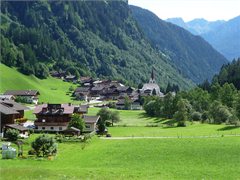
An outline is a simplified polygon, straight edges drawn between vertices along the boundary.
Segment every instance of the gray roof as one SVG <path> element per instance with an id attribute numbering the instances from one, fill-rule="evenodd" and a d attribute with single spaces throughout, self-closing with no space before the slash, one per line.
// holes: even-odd
<path id="1" fill-rule="evenodd" d="M 18 114 L 17 110 L 18 111 L 20 111 L 30 109 L 28 108 L 27 107 L 20 104 L 21 103 L 16 103 L 15 101 L 9 100 L 0 100 L 0 112 L 7 115 L 10 114 Z"/>
<path id="2" fill-rule="evenodd" d="M 87 92 L 91 89 L 88 87 L 79 87 L 75 90 L 75 94 L 77 92 Z"/>
<path id="3" fill-rule="evenodd" d="M 100 117 L 101 116 L 84 116 L 83 118 L 86 124 L 87 123 L 97 123 Z"/>
<path id="4" fill-rule="evenodd" d="M 40 94 L 38 90 L 7 90 L 4 94 L 4 95 L 8 95 L 23 96 L 32 96 L 39 95 Z"/>
<path id="5" fill-rule="evenodd" d="M 3 104 L 0 103 L 0 113 L 2 113 L 6 115 L 15 114 L 19 114 L 19 112 L 18 112 L 12 108 Z"/>
<path id="6" fill-rule="evenodd" d="M 25 131 L 29 130 L 25 127 L 17 124 L 7 124 L 6 127 L 7 127 L 19 130 L 20 131 Z"/>

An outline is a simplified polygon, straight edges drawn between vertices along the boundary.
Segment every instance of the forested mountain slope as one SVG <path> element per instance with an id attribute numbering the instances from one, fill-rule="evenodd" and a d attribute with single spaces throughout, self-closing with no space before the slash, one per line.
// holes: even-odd
<path id="1" fill-rule="evenodd" d="M 239 90 L 240 90 L 240 57 L 238 60 L 234 60 L 230 63 L 223 66 L 218 74 L 214 76 L 213 81 L 213 83 L 217 82 L 221 85 L 223 85 L 225 83 L 233 83 L 235 87 Z"/>
<path id="2" fill-rule="evenodd" d="M 206 79 L 211 79 L 220 69 L 223 64 L 228 62 L 226 58 L 225 58 L 208 44 L 204 39 L 198 36 L 193 35 L 184 29 L 170 23 L 168 23 L 160 19 L 150 11 L 137 7 L 131 5 L 131 9 L 135 18 L 147 36 L 151 41 L 152 45 L 170 56 L 174 63 L 179 69 L 180 71 L 195 82 L 199 83 Z"/>
<path id="3" fill-rule="evenodd" d="M 148 81 L 152 67 L 155 66 L 157 79 L 161 86 L 166 86 L 168 82 L 176 84 L 183 88 L 188 88 L 194 84 L 182 76 L 168 57 L 152 48 L 145 36 L 139 28 L 132 16 L 127 1 L 20 1 L 4 1 L 1 5 L 1 60 L 5 65 L 18 67 L 20 71 L 26 74 L 34 74 L 38 77 L 44 78 L 48 76 L 49 70 L 56 70 L 61 69 L 77 75 L 91 75 L 100 77 L 102 76 L 116 79 L 120 79 L 136 85 L 142 82 Z"/>

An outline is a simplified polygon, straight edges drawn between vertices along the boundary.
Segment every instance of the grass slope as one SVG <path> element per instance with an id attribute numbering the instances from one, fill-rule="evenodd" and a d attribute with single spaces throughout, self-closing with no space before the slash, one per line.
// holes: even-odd
<path id="1" fill-rule="evenodd" d="M 11 160 L 0 160 L 0 168 L 1 178 L 6 180 L 11 179 L 226 179 L 230 180 L 239 178 L 240 168 L 240 159 L 239 152 L 240 142 L 238 137 L 224 137 L 222 138 L 196 139 L 152 139 L 118 140 L 103 140 L 95 138 L 83 149 L 80 143 L 63 143 L 59 144 L 59 150 L 56 159 L 52 161 L 48 160 L 21 159 Z"/>
<path id="2" fill-rule="evenodd" d="M 72 84 L 67 82 L 63 82 L 62 80 L 50 77 L 47 79 L 39 79 L 34 76 L 30 76 L 24 75 L 12 68 L 10 68 L 2 64 L 0 64 L 1 75 L 0 78 L 0 92 L 3 93 L 7 90 L 10 89 L 14 89 L 18 90 L 23 89 L 34 89 L 39 90 L 40 94 L 39 101 L 40 102 L 63 103 L 72 102 L 72 100 L 70 96 L 66 95 L 68 91 L 70 86 L 76 86 Z"/>

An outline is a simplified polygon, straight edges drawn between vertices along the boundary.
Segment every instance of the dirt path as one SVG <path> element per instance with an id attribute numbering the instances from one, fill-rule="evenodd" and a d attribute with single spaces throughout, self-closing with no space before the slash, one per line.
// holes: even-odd
<path id="1" fill-rule="evenodd" d="M 137 139 L 178 139 L 182 138 L 186 139 L 203 138 L 213 138 L 230 137 L 240 137 L 240 134 L 234 134 L 232 135 L 221 135 L 205 136 L 157 136 L 153 137 L 149 136 L 144 136 L 138 137 L 140 136 L 124 137 L 100 137 L 100 139 L 109 140 L 120 140 Z"/>

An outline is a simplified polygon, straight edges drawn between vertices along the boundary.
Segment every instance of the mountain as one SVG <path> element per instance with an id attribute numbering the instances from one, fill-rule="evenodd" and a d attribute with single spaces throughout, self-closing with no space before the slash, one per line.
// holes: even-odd
<path id="1" fill-rule="evenodd" d="M 156 15 L 149 11 L 135 6 L 131 6 L 131 8 L 133 15 L 146 35 L 150 40 L 153 46 L 162 51 L 170 57 L 181 72 L 187 77 L 193 80 L 194 82 L 199 83 L 207 79 L 211 79 L 220 69 L 223 64 L 228 61 L 201 37 L 192 35 L 191 33 L 182 28 L 175 25 L 171 23 L 166 22 L 158 18 Z"/>
<path id="2" fill-rule="evenodd" d="M 217 50 L 222 54 L 229 60 L 231 61 L 235 58 L 236 58 L 240 57 L 240 35 L 239 31 L 240 27 L 240 16 L 238 16 L 228 21 L 219 20 L 215 21 L 208 21 L 204 19 L 195 19 L 191 21 L 187 22 L 185 22 L 180 18 L 170 18 L 165 21 L 170 22 L 183 28 L 187 30 L 196 35 L 200 35 L 201 36 L 207 41 Z"/>
<path id="3" fill-rule="evenodd" d="M 232 60 L 235 58 L 236 58 L 240 57 L 240 16 L 238 16 L 222 24 L 211 31 L 201 34 L 202 37 L 207 40 L 210 44 L 227 58 L 227 59 Z"/>
<path id="4" fill-rule="evenodd" d="M 200 35 L 204 33 L 207 33 L 215 29 L 224 23 L 226 22 L 223 20 L 212 21 L 208 21 L 202 18 L 193 19 L 193 20 L 187 22 L 183 22 L 185 21 L 181 18 L 179 17 L 177 18 L 170 18 L 166 19 L 166 21 L 179 26 L 189 31 L 193 34 L 196 35 Z"/>
<path id="5" fill-rule="evenodd" d="M 103 77 L 121 80 L 131 85 L 136 85 L 148 81 L 153 65 L 156 71 L 156 78 L 161 87 L 166 87 L 168 83 L 177 84 L 184 89 L 191 87 L 193 83 L 181 75 L 171 60 L 162 53 L 154 49 L 132 16 L 130 9 L 126 0 L 120 1 L 108 1 L 103 1 L 5 1 L 1 2 L 1 32 L 0 36 L 1 40 L 1 62 L 11 67 L 17 67 L 19 71 L 28 74 L 33 74 L 41 78 L 46 78 L 51 70 L 64 70 L 72 74 L 79 76 L 84 76 L 89 75 L 97 77 Z"/>

